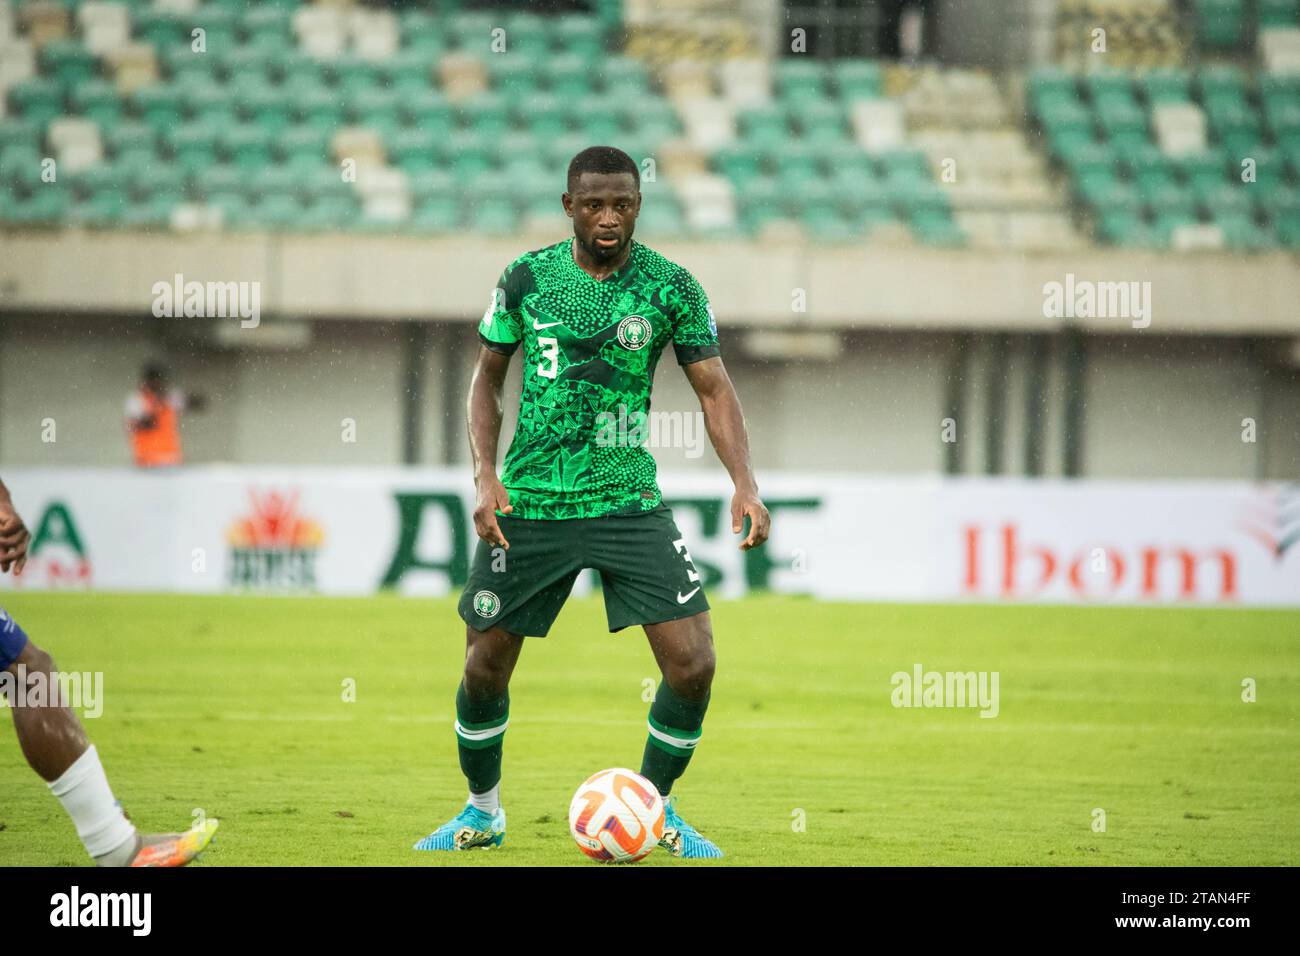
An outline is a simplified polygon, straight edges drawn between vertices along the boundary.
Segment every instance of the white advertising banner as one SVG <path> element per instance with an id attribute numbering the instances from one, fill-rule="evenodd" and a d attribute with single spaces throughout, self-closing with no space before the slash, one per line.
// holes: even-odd
<path id="1" fill-rule="evenodd" d="M 741 553 L 730 529 L 730 485 L 722 474 L 664 474 L 659 481 L 708 591 L 718 597 L 737 597 L 754 588 L 844 600 L 1171 604 L 1300 607 L 1300 486 L 1219 482 L 1110 482 L 977 478 L 890 478 L 786 473 L 763 476 L 762 494 L 773 515 L 772 539 L 764 548 Z M 320 593 L 362 595 L 390 589 L 409 594 L 439 595 L 458 592 L 474 545 L 472 487 L 466 469 L 215 468 L 150 473 L 87 469 L 5 469 L 4 479 L 33 534 L 31 559 L 22 578 L 0 577 L 0 589 L 88 588 L 119 591 Z"/>

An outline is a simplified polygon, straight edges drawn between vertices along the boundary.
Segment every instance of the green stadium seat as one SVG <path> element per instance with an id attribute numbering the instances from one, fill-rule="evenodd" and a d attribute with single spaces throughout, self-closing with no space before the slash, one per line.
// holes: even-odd
<path id="1" fill-rule="evenodd" d="M 456 111 L 459 123 L 463 129 L 471 130 L 483 137 L 493 138 L 505 135 L 511 129 L 509 102 L 503 94 L 487 92 L 457 104 Z"/>
<path id="2" fill-rule="evenodd" d="M 528 12 L 516 12 L 507 15 L 499 25 L 505 29 L 505 54 L 493 52 L 489 55 L 497 56 L 521 53 L 544 57 L 551 53 L 552 43 L 552 29 L 549 17 L 544 17 Z"/>
<path id="3" fill-rule="evenodd" d="M 1128 94 L 1108 95 L 1096 100 L 1095 107 L 1098 124 L 1110 139 L 1135 134 L 1143 140 L 1147 135 L 1147 115 Z"/>
<path id="4" fill-rule="evenodd" d="M 1197 202 L 1209 218 L 1217 220 L 1227 217 L 1250 217 L 1253 213 L 1251 200 L 1247 185 L 1239 182 L 1235 185 L 1225 182 L 1219 183 L 1202 182 L 1194 185 L 1193 193 Z"/>
<path id="5" fill-rule="evenodd" d="M 810 101 L 824 99 L 827 94 L 826 70 L 822 63 L 816 60 L 808 59 L 801 55 L 794 55 L 777 60 L 775 66 L 774 86 L 777 94 L 781 99 L 801 104 Z"/>
<path id="6" fill-rule="evenodd" d="M 403 95 L 419 93 L 433 88 L 432 69 L 435 59 L 424 52 L 416 50 L 402 50 L 378 64 L 379 82 L 383 88 Z"/>
<path id="7" fill-rule="evenodd" d="M 227 128 L 234 125 L 236 121 L 234 92 L 226 85 L 208 85 L 189 90 L 181 89 L 181 102 L 184 113 L 190 121 L 200 121 L 221 128 Z"/>
<path id="8" fill-rule="evenodd" d="M 1193 189 L 1202 188 L 1207 184 L 1221 183 L 1225 181 L 1225 163 L 1221 154 L 1212 150 L 1199 153 L 1175 157 L 1173 162 L 1185 184 Z"/>
<path id="9" fill-rule="evenodd" d="M 823 147 L 832 143 L 842 142 L 848 140 L 848 130 L 847 119 L 843 110 L 837 102 L 820 100 L 803 103 L 791 109 L 790 116 L 795 128 L 800 130 L 803 141 Z"/>
<path id="10" fill-rule="evenodd" d="M 530 99 L 517 102 L 514 111 L 516 127 L 525 128 L 538 140 L 545 141 L 564 134 L 568 131 L 572 110 L 572 106 L 558 97 L 547 94 L 538 94 Z"/>
<path id="11" fill-rule="evenodd" d="M 1215 65 L 1202 68 L 1197 75 L 1197 87 L 1200 97 L 1204 101 L 1226 98 L 1244 102 L 1246 98 L 1247 88 L 1245 74 L 1241 68 L 1230 65 Z"/>
<path id="12" fill-rule="evenodd" d="M 1246 14 L 1244 0 L 1193 0 L 1192 4 L 1196 18 L 1196 37 L 1201 46 L 1214 50 L 1223 50 L 1239 47 L 1245 38 Z"/>
<path id="13" fill-rule="evenodd" d="M 639 60 L 625 56 L 611 56 L 602 61 L 599 72 L 603 74 L 605 91 L 612 97 L 634 98 L 652 95 L 647 66 Z"/>
<path id="14" fill-rule="evenodd" d="M 1269 233 L 1264 230 L 1247 215 L 1225 214 L 1215 218 L 1215 223 L 1223 233 L 1226 247 L 1232 250 L 1252 252 L 1268 248 L 1271 244 Z"/>
<path id="15" fill-rule="evenodd" d="M 909 224 L 915 237 L 925 245 L 946 248 L 954 248 L 964 246 L 967 242 L 967 237 L 962 229 L 950 217 L 924 214 L 912 217 Z"/>
<path id="16" fill-rule="evenodd" d="M 832 62 L 831 73 L 836 90 L 841 99 L 847 101 L 866 99 L 876 99 L 883 96 L 883 83 L 881 69 L 878 63 L 871 61 L 848 59 L 841 59 Z"/>
<path id="17" fill-rule="evenodd" d="M 358 200 L 349 196 L 326 196 L 313 199 L 306 203 L 297 224 L 301 230 L 315 232 L 333 231 L 354 226 L 360 215 Z"/>
<path id="18" fill-rule="evenodd" d="M 40 142 L 42 131 L 42 127 L 33 121 L 16 117 L 0 118 L 0 152 L 15 146 L 37 150 Z"/>
<path id="19" fill-rule="evenodd" d="M 216 145 L 222 134 L 222 127 L 201 121 L 195 121 L 171 128 L 163 134 L 163 140 L 172 154 L 173 161 L 184 174 L 192 176 L 215 163 Z"/>
<path id="20" fill-rule="evenodd" d="M 1261 28 L 1274 27 L 1293 27 L 1300 26 L 1300 0 L 1257 0 L 1257 22 Z"/>
<path id="21" fill-rule="evenodd" d="M 393 165 L 401 169 L 410 176 L 439 169 L 442 165 L 445 157 L 444 148 L 448 132 L 420 127 L 412 127 L 397 130 L 386 137 L 389 157 Z"/>
<path id="22" fill-rule="evenodd" d="M 25 143 L 21 144 L 11 144 L 0 149 L 0 182 L 23 182 L 36 184 L 40 182 L 41 166 L 44 156 L 35 143 Z"/>
<path id="23" fill-rule="evenodd" d="M 1296 214 L 1274 222 L 1273 227 L 1279 242 L 1284 246 L 1293 250 L 1300 250 L 1300 214 Z"/>
<path id="24" fill-rule="evenodd" d="M 1139 244 L 1138 238 L 1144 230 L 1144 225 L 1140 217 L 1130 210 L 1122 209 L 1100 210 L 1098 221 L 1098 236 L 1104 243 L 1120 246 L 1131 246 Z"/>
<path id="25" fill-rule="evenodd" d="M 292 195 L 300 198 L 311 195 L 311 191 L 304 185 L 300 171 L 284 165 L 272 164 L 248 173 L 247 190 L 251 196 L 261 199 L 277 195 Z"/>
<path id="26" fill-rule="evenodd" d="M 618 113 L 600 109 L 598 102 L 590 107 L 582 110 L 579 115 L 579 128 L 592 144 L 616 144 L 621 140 L 624 130 L 622 118 Z"/>
<path id="27" fill-rule="evenodd" d="M 273 155 L 277 162 L 297 170 L 312 169 L 329 160 L 329 151 L 330 131 L 304 124 L 298 124 L 285 129 L 276 139 L 273 145 Z"/>
<path id="28" fill-rule="evenodd" d="M 72 40 L 54 40 L 47 43 L 40 49 L 39 64 L 43 73 L 56 81 L 66 90 L 70 90 L 95 78 L 98 71 L 98 65 L 95 56 L 79 42 Z"/>
<path id="29" fill-rule="evenodd" d="M 15 83 L 8 91 L 9 102 L 15 113 L 34 123 L 42 130 L 54 119 L 63 113 L 64 92 L 61 86 L 57 82 L 39 77 L 35 77 Z"/>
<path id="30" fill-rule="evenodd" d="M 331 78 L 320 61 L 304 53 L 294 51 L 283 56 L 275 61 L 281 78 L 282 85 L 296 95 L 309 90 L 318 90 L 329 85 Z"/>
<path id="31" fill-rule="evenodd" d="M 158 83 L 137 90 L 132 99 L 134 108 L 141 121 L 159 133 L 179 123 L 182 117 L 181 99 L 179 91 L 172 84 Z"/>
<path id="32" fill-rule="evenodd" d="M 911 180 L 933 181 L 933 174 L 930 168 L 929 161 L 924 152 L 914 149 L 900 149 L 887 152 L 878 157 L 878 167 L 881 175 L 895 182 Z"/>
<path id="33" fill-rule="evenodd" d="M 298 122 L 320 129 L 332 131 L 343 125 L 345 116 L 345 100 L 338 92 L 323 88 L 295 91 L 296 117 Z"/>
<path id="34" fill-rule="evenodd" d="M 494 158 L 489 139 L 474 131 L 457 131 L 446 138 L 447 152 L 452 172 L 463 182 L 492 167 Z"/>
<path id="35" fill-rule="evenodd" d="M 334 83 L 346 97 L 353 98 L 363 90 L 372 89 L 380 85 L 380 70 L 376 62 L 353 54 L 348 54 L 329 62 L 326 67 L 326 73 L 332 75 Z"/>
<path id="36" fill-rule="evenodd" d="M 457 48 L 485 56 L 491 53 L 492 31 L 501 26 L 501 17 L 497 14 L 482 12 L 470 12 L 460 11 L 444 19 L 448 33 Z"/>
<path id="37" fill-rule="evenodd" d="M 122 122 L 101 132 L 108 153 L 117 158 L 128 156 L 142 156 L 151 157 L 155 155 L 158 135 L 151 127 L 139 122 Z"/>
<path id="38" fill-rule="evenodd" d="M 546 86 L 551 94 L 568 100 L 581 100 L 590 97 L 596 88 L 594 80 L 595 71 L 591 62 L 575 55 L 565 55 L 546 60 L 543 72 Z"/>
<path id="39" fill-rule="evenodd" d="M 555 18 L 553 32 L 557 49 L 567 54 L 577 56 L 589 62 L 601 60 L 606 52 L 606 44 L 604 30 L 599 21 L 594 18 L 580 15 L 562 15 Z"/>
<path id="40" fill-rule="evenodd" d="M 1165 67 L 1150 70 L 1139 79 L 1139 84 L 1147 100 L 1151 105 L 1176 104 L 1189 102 L 1191 98 L 1191 78 L 1189 73 L 1182 69 Z"/>
<path id="41" fill-rule="evenodd" d="M 102 128 L 113 125 L 121 121 L 123 114 L 123 106 L 121 96 L 113 85 L 106 81 L 94 79 L 72 88 L 69 97 L 72 108 L 79 114 L 94 121 Z"/>
<path id="42" fill-rule="evenodd" d="M 798 140 L 790 141 L 783 149 L 772 151 L 775 161 L 774 165 L 778 179 L 787 189 L 794 190 L 801 188 L 805 183 L 825 181 L 820 166 L 820 156 L 815 146 Z"/>
<path id="43" fill-rule="evenodd" d="M 774 105 L 762 104 L 747 107 L 738 111 L 737 116 L 738 129 L 742 139 L 755 145 L 774 146 L 789 142 L 791 134 L 784 110 Z"/>
<path id="44" fill-rule="evenodd" d="M 1239 138 L 1244 134 L 1257 139 L 1260 131 L 1260 114 L 1244 102 L 1226 98 L 1215 98 L 1206 100 L 1205 108 L 1209 127 L 1214 136 L 1220 140 Z"/>
<path id="45" fill-rule="evenodd" d="M 273 137 L 278 135 L 295 121 L 296 107 L 293 96 L 281 87 L 265 86 L 241 86 L 235 90 L 236 113 L 240 121 L 251 123 L 261 128 Z"/>
<path id="46" fill-rule="evenodd" d="M 261 126 L 245 123 L 228 130 L 218 144 L 218 155 L 235 166 L 248 170 L 254 170 L 268 165 L 271 161 L 271 145 L 274 135 Z"/>
<path id="47" fill-rule="evenodd" d="M 408 227 L 414 231 L 424 233 L 448 233 L 458 230 L 464 221 L 461 202 L 456 197 L 436 197 L 422 200 L 414 205 Z"/>
<path id="48" fill-rule="evenodd" d="M 171 11 L 149 7 L 134 12 L 132 18 L 135 36 L 153 45 L 160 55 L 166 56 L 171 50 L 182 45 L 187 47 L 191 44 L 190 26 L 181 20 L 179 16 Z"/>
<path id="49" fill-rule="evenodd" d="M 1083 77 L 1083 85 L 1095 105 L 1104 100 L 1133 102 L 1135 84 L 1133 78 L 1128 72 L 1117 70 L 1104 70 L 1087 74 Z"/>
<path id="50" fill-rule="evenodd" d="M 204 30 L 204 44 L 207 51 L 229 48 L 238 45 L 236 26 L 239 17 L 235 10 L 221 5 L 209 2 L 200 6 L 191 14 L 178 18 L 183 35 L 192 42 L 194 38 L 193 32 L 196 28 Z"/>
<path id="51" fill-rule="evenodd" d="M 1057 66 L 1048 66 L 1032 71 L 1028 79 L 1028 94 L 1031 102 L 1038 103 L 1044 100 L 1059 102 L 1063 100 L 1078 101 L 1079 91 L 1077 76 Z"/>
<path id="52" fill-rule="evenodd" d="M 360 91 L 347 102 L 345 115 L 350 123 L 375 129 L 385 136 L 399 128 L 402 124 L 401 104 L 403 95 L 401 91 L 379 87 L 374 87 Z"/>
<path id="53" fill-rule="evenodd" d="M 1137 181 L 1136 187 L 1140 198 L 1146 208 L 1154 214 L 1164 213 L 1177 215 L 1188 220 L 1194 219 L 1196 214 L 1196 204 L 1190 191 L 1172 180 L 1151 178 Z"/>
<path id="54" fill-rule="evenodd" d="M 432 89 L 420 93 L 404 96 L 399 103 L 400 116 L 407 125 L 414 126 L 441 135 L 449 134 L 455 125 L 452 109 L 443 94 Z"/>
<path id="55" fill-rule="evenodd" d="M 274 231 L 285 231 L 297 225 L 302 219 L 304 212 L 303 201 L 297 196 L 290 194 L 267 195 L 252 207 L 252 217 L 259 225 Z"/>
<path id="56" fill-rule="evenodd" d="M 237 194 L 246 198 L 251 195 L 250 184 L 250 171 L 225 163 L 218 163 L 194 173 L 189 180 L 196 195 L 208 198 L 225 194 Z"/>
<path id="57" fill-rule="evenodd" d="M 748 184 L 763 174 L 765 152 L 760 148 L 749 144 L 739 143 L 718 150 L 713 157 L 714 167 L 740 189 L 748 188 Z"/>

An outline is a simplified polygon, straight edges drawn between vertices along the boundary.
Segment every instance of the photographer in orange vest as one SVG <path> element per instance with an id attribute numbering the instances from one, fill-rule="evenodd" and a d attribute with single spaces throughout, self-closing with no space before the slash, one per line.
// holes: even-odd
<path id="1" fill-rule="evenodd" d="M 125 413 L 135 463 L 138 467 L 153 468 L 181 465 L 183 459 L 180 436 L 180 414 L 186 411 L 201 411 L 205 404 L 204 396 L 193 393 L 187 394 L 177 389 L 169 388 L 167 372 L 161 365 L 151 363 L 143 369 L 140 387 L 127 398 Z"/>

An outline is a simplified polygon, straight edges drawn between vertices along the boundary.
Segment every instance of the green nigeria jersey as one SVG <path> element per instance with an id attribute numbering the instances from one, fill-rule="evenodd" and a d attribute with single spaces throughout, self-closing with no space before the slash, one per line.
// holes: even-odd
<path id="1" fill-rule="evenodd" d="M 678 363 L 684 365 L 720 354 L 716 326 L 704 292 L 690 272 L 634 240 L 625 266 L 604 280 L 594 279 L 574 261 L 570 239 L 522 256 L 505 269 L 478 329 L 481 342 L 494 351 L 510 355 L 523 343 L 523 383 L 517 429 L 505 459 L 502 476 L 516 517 L 551 519 L 585 518 L 652 510 L 661 504 L 654 459 L 641 440 L 648 411 L 654 373 L 663 347 L 671 340 Z"/>

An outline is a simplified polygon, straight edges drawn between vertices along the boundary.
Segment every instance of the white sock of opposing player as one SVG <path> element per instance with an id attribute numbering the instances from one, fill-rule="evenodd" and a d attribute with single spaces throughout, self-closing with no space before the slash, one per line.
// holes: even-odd
<path id="1" fill-rule="evenodd" d="M 57 797 L 72 820 L 78 835 L 89 854 L 102 866 L 123 866 L 129 863 L 134 851 L 136 831 L 113 796 L 95 746 L 91 745 L 58 779 L 47 784 L 52 793 Z"/>
<path id="2" fill-rule="evenodd" d="M 500 783 L 488 791 L 477 794 L 471 791 L 468 798 L 469 803 L 479 810 L 492 815 L 500 806 L 499 799 Z"/>

